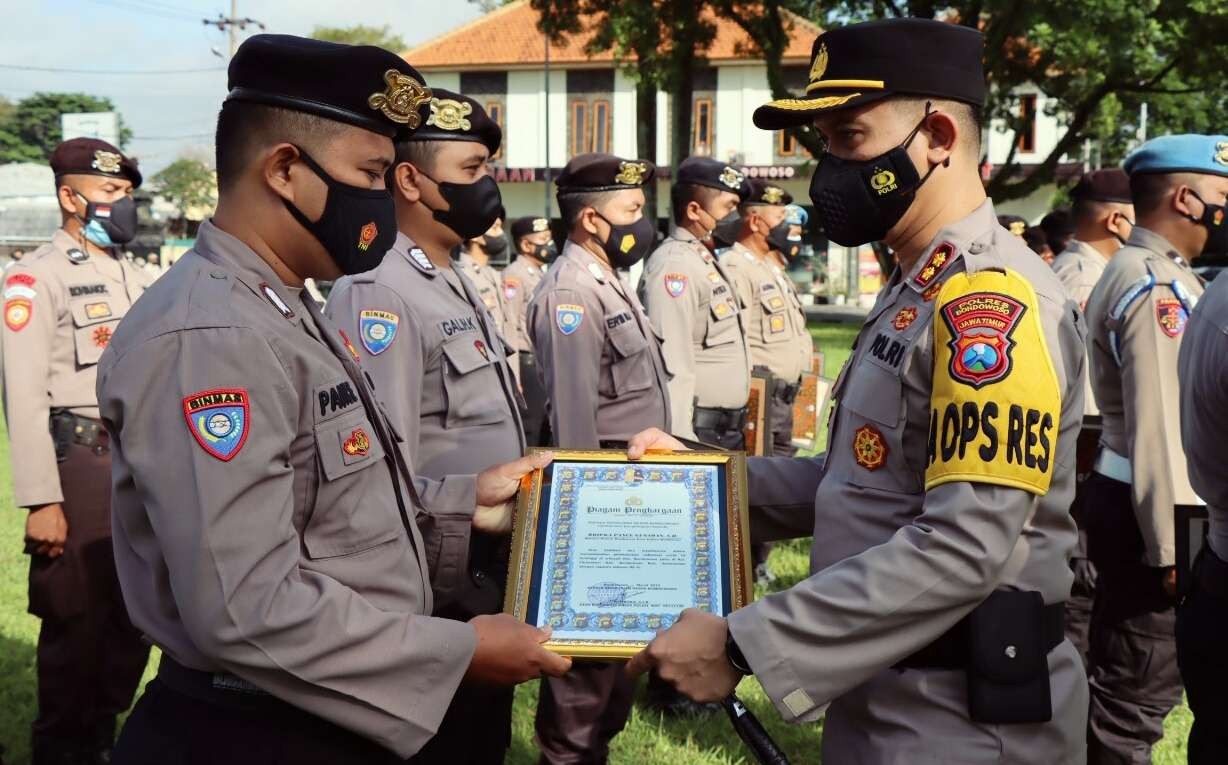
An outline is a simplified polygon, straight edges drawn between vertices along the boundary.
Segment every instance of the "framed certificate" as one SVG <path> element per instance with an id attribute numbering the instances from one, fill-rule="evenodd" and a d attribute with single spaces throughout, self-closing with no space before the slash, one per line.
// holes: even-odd
<path id="1" fill-rule="evenodd" d="M 771 399 L 768 386 L 771 380 L 770 374 L 754 371 L 751 376 L 747 407 L 747 416 L 743 431 L 746 455 L 755 456 L 770 455 L 771 437 L 769 430 L 771 421 L 770 413 Z"/>
<path id="2" fill-rule="evenodd" d="M 555 460 L 548 466 L 525 477 L 519 493 L 504 611 L 534 626 L 551 626 L 554 634 L 545 647 L 561 654 L 581 658 L 627 658 L 640 651 L 662 629 L 669 627 L 685 608 L 695 608 L 725 616 L 748 602 L 753 594 L 750 573 L 745 456 L 740 452 L 683 452 L 651 453 L 634 463 L 616 450 L 584 451 L 554 450 Z"/>

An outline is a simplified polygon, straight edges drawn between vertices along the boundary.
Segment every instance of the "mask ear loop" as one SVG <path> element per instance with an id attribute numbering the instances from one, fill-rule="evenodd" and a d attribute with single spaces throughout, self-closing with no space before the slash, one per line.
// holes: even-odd
<path id="1" fill-rule="evenodd" d="M 900 145 L 901 150 L 906 151 L 921 129 L 931 113 L 938 113 L 931 111 L 932 101 L 927 101 L 925 105 L 925 111 L 923 116 L 906 139 L 904 143 Z M 921 187 L 936 170 L 940 165 L 933 165 L 907 193 L 911 196 Z M 941 167 L 949 167 L 950 161 L 949 157 L 941 163 Z"/>
<path id="2" fill-rule="evenodd" d="M 1206 214 L 1207 204 L 1197 192 L 1193 188 L 1187 187 L 1189 194 L 1193 195 L 1203 206 L 1204 210 L 1202 216 L 1195 216 L 1188 214 L 1184 215 L 1187 219 L 1196 224 L 1201 224 L 1203 218 Z"/>

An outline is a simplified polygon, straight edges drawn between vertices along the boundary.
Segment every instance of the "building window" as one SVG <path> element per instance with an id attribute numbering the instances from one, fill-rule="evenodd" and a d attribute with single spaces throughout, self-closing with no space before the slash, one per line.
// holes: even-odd
<path id="1" fill-rule="evenodd" d="M 797 141 L 791 131 L 787 130 L 779 130 L 778 147 L 778 155 L 786 157 L 791 157 L 797 155 Z"/>
<path id="2" fill-rule="evenodd" d="M 606 153 L 610 152 L 611 111 L 609 102 L 604 100 L 597 100 L 592 103 L 592 132 L 591 141 L 588 151 Z"/>
<path id="3" fill-rule="evenodd" d="M 573 101 L 571 105 L 571 155 L 575 156 L 586 152 L 588 141 L 588 104 L 584 101 Z"/>
<path id="4" fill-rule="evenodd" d="M 485 108 L 490 119 L 498 125 L 505 136 L 503 110 L 502 102 L 494 101 L 486 103 Z M 503 142 L 489 159 L 493 160 L 501 159 L 503 154 Z"/>
<path id="5" fill-rule="evenodd" d="M 698 156 L 707 156 L 711 154 L 713 143 L 713 104 L 710 98 L 695 99 L 693 117 L 693 153 Z"/>
<path id="6" fill-rule="evenodd" d="M 1037 96 L 1033 94 L 1020 96 L 1020 115 L 1022 123 L 1018 141 L 1018 152 L 1023 153 L 1032 153 L 1036 151 L 1036 112 Z"/>

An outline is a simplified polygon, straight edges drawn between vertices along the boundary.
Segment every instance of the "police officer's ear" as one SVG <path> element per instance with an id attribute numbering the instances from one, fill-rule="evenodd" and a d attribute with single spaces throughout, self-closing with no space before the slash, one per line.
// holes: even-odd
<path id="1" fill-rule="evenodd" d="M 61 182 L 57 189 L 57 199 L 63 213 L 71 216 L 84 217 L 87 207 L 87 203 L 71 186 L 66 183 Z"/>
<path id="2" fill-rule="evenodd" d="M 265 154 L 260 161 L 261 178 L 278 195 L 296 207 L 310 219 L 315 220 L 322 214 L 327 194 L 327 186 L 307 165 L 300 160 L 300 152 L 293 144 L 281 143 Z"/>
<path id="3" fill-rule="evenodd" d="M 928 166 L 948 165 L 951 157 L 959 143 L 965 137 L 960 135 L 960 129 L 956 119 L 951 115 L 943 111 L 931 111 L 923 124 L 921 133 L 927 141 L 928 145 L 926 156 Z"/>
<path id="4" fill-rule="evenodd" d="M 602 219 L 594 207 L 586 207 L 580 212 L 579 221 L 582 228 L 591 235 L 600 239 L 600 232 L 602 228 Z"/>
<path id="5" fill-rule="evenodd" d="M 424 180 L 420 171 L 410 163 L 403 162 L 394 166 L 390 173 L 391 179 L 390 190 L 395 198 L 399 197 L 411 203 L 417 203 L 421 198 L 421 185 Z"/>
<path id="6" fill-rule="evenodd" d="M 692 199 L 686 203 L 684 214 L 686 219 L 690 222 L 702 225 L 702 216 L 705 211 L 702 205 L 696 200 Z"/>
<path id="7" fill-rule="evenodd" d="M 1177 213 L 1186 218 L 1196 218 L 1201 217 L 1203 206 L 1197 202 L 1195 196 L 1198 192 L 1189 185 L 1182 184 L 1176 187 L 1172 196 L 1172 206 Z"/>

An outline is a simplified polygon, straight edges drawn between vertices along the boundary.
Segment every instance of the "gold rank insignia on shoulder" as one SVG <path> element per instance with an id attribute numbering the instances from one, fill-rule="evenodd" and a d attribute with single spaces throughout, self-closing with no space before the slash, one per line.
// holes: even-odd
<path id="1" fill-rule="evenodd" d="M 1217 142 L 1215 148 L 1216 153 L 1214 157 L 1214 161 L 1222 165 L 1228 166 L 1228 142 Z"/>
<path id="2" fill-rule="evenodd" d="M 616 183 L 632 185 L 641 185 L 647 172 L 647 165 L 639 162 L 632 162 L 622 161 L 619 167 L 619 173 L 615 176 L 614 181 Z"/>
<path id="3" fill-rule="evenodd" d="M 95 169 L 107 173 L 119 173 L 121 170 L 121 160 L 122 158 L 120 154 L 103 150 L 96 150 L 94 153 L 94 159 L 90 165 Z"/>
<path id="4" fill-rule="evenodd" d="M 740 173 L 733 168 L 726 166 L 722 172 L 719 179 L 722 183 L 731 189 L 737 190 L 742 184 L 744 179 L 741 173 Z"/>
<path id="5" fill-rule="evenodd" d="M 769 204 L 779 204 L 783 198 L 784 191 L 778 187 L 772 186 L 766 186 L 762 194 L 763 200 Z"/>
<path id="6" fill-rule="evenodd" d="M 454 131 L 461 130 L 468 131 L 471 127 L 471 123 L 466 117 L 473 112 L 471 104 L 451 99 L 432 98 L 430 105 L 430 115 L 427 120 L 427 125 L 433 125 L 443 130 Z"/>
<path id="7" fill-rule="evenodd" d="M 419 127 L 421 120 L 418 111 L 419 107 L 432 98 L 432 91 L 412 77 L 394 69 L 390 69 L 385 72 L 384 78 L 386 87 L 383 92 L 372 93 L 367 101 L 370 108 L 380 110 L 387 118 L 396 123 L 407 125 L 411 130 Z"/>
<path id="8" fill-rule="evenodd" d="M 829 54 L 825 43 L 821 43 L 812 65 L 809 75 L 810 82 L 815 82 L 820 81 L 825 72 L 828 64 Z"/>

